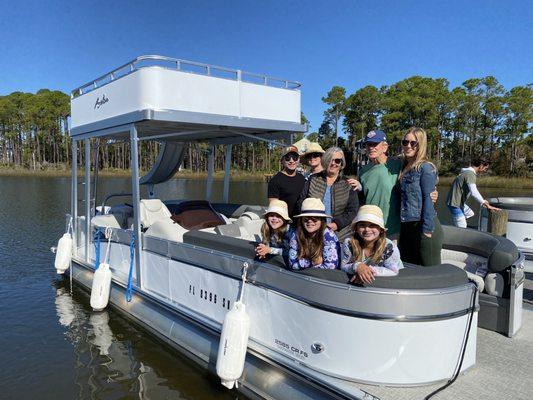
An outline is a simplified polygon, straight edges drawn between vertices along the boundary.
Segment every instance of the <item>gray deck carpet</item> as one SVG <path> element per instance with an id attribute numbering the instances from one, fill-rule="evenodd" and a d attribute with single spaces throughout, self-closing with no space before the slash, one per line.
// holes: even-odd
<path id="1" fill-rule="evenodd" d="M 524 301 L 523 322 L 521 330 L 512 338 L 508 338 L 500 334 L 482 329 L 478 329 L 477 361 L 475 366 L 457 379 L 451 386 L 431 398 L 441 400 L 447 399 L 454 400 L 470 399 L 499 400 L 533 400 L 533 306 Z M 437 385 L 415 388 L 396 388 L 378 387 L 367 385 L 357 385 L 364 391 L 382 400 L 411 400 L 422 399 L 434 390 L 443 385 Z M 529 281 L 529 290 L 533 293 L 533 282 Z"/>

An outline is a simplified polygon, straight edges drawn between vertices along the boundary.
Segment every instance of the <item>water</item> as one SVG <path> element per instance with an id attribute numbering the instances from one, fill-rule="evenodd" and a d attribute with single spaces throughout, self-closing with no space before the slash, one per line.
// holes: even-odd
<path id="1" fill-rule="evenodd" d="M 0 398 L 5 399 L 130 399 L 235 399 L 237 394 L 222 389 L 217 379 L 112 310 L 97 314 L 91 311 L 86 293 L 75 287 L 71 297 L 68 282 L 56 275 L 53 266 L 54 255 L 48 249 L 56 244 L 64 229 L 64 215 L 70 207 L 70 178 L 0 177 L 0 314 L 2 325 L 0 336 L 0 352 L 3 363 L 0 375 Z M 191 180 L 174 180 L 158 186 L 158 196 L 164 199 L 191 198 L 204 198 L 206 182 Z M 266 184 L 257 182 L 232 182 L 229 202 L 264 204 L 266 200 Z M 106 192 L 130 192 L 129 180 L 121 178 L 100 179 L 99 204 Z M 529 190 L 480 190 L 484 196 L 533 195 Z M 442 222 L 449 223 L 449 215 L 443 204 L 448 188 L 439 187 L 438 211 Z M 214 201 L 221 201 L 222 182 L 216 181 L 213 188 Z"/>

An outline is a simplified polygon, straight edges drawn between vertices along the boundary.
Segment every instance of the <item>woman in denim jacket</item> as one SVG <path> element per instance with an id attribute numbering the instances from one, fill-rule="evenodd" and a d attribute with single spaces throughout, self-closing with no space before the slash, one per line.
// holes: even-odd
<path id="1" fill-rule="evenodd" d="M 403 261 L 420 265 L 428 266 L 441 264 L 441 255 L 443 232 L 432 201 L 429 194 L 435 190 L 437 179 L 437 172 L 435 166 L 426 159 L 427 141 L 426 132 L 420 128 L 411 128 L 405 135 L 402 141 L 402 147 L 404 158 L 403 167 L 398 179 L 401 192 L 401 208 L 400 212 L 401 222 L 399 245 L 400 253 Z"/>

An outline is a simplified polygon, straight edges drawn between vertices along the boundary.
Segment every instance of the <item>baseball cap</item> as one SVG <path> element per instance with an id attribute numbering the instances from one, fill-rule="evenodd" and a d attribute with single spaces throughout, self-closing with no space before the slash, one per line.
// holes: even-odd
<path id="1" fill-rule="evenodd" d="M 385 132 L 381 130 L 373 130 L 369 132 L 368 132 L 364 140 L 365 143 L 375 143 L 386 142 L 387 140 Z"/>
<path id="2" fill-rule="evenodd" d="M 299 155 L 299 151 L 297 147 L 292 145 L 291 146 L 285 147 L 282 152 L 282 157 L 290 153 L 295 153 Z"/>

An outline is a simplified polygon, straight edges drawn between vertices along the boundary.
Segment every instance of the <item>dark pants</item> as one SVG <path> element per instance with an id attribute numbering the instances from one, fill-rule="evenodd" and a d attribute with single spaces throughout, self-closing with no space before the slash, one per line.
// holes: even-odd
<path id="1" fill-rule="evenodd" d="M 439 220 L 435 216 L 435 228 L 431 238 L 425 236 L 422 232 L 422 221 L 408 222 L 401 223 L 399 243 L 399 248 L 402 261 L 423 266 L 431 266 L 441 264 L 441 254 L 443 238 L 443 232 Z"/>

